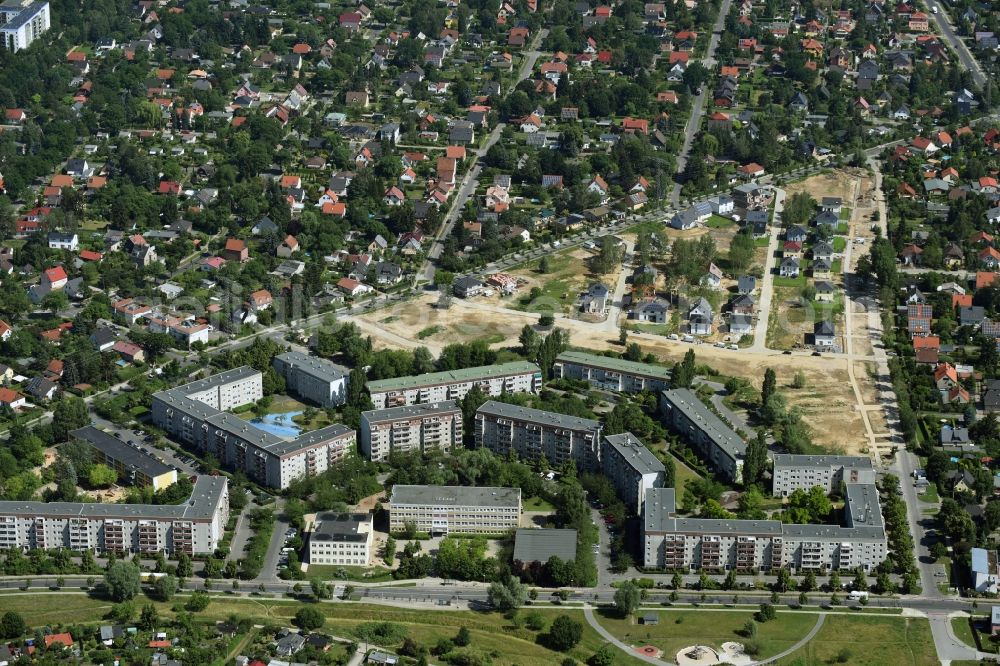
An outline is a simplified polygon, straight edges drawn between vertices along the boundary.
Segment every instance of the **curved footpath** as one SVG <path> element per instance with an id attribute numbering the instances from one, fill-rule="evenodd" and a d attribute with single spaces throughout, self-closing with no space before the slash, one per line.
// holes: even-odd
<path id="1" fill-rule="evenodd" d="M 584 614 L 591 627 L 606 640 L 631 656 L 651 664 L 655 664 L 659 666 L 672 666 L 674 662 L 650 657 L 637 653 L 634 649 L 616 638 L 599 623 L 594 616 L 592 605 L 584 605 Z M 825 622 L 826 613 L 820 613 L 814 626 L 802 639 L 789 648 L 778 654 L 760 661 L 753 662 L 753 666 L 773 663 L 790 655 L 803 647 L 814 638 Z"/>

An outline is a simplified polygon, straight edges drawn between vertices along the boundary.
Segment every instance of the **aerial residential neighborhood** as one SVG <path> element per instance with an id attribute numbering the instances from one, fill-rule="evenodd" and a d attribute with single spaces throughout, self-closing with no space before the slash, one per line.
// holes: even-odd
<path id="1" fill-rule="evenodd" d="M 467 0 L 336 2 L 149 0 L 75 4 L 13 0 L 0 4 L 0 664 L 298 665 L 302 664 L 628 665 L 980 664 L 1000 661 L 1000 120 L 995 110 L 999 13 L 989 2 L 894 2 Z"/>

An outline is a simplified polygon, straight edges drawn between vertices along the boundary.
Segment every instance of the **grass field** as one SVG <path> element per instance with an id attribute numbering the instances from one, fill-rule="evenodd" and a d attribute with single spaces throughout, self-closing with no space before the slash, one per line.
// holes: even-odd
<path id="1" fill-rule="evenodd" d="M 958 617 L 951 619 L 951 624 L 956 637 L 961 641 L 970 646 L 975 647 L 976 644 L 969 618 Z"/>
<path id="2" fill-rule="evenodd" d="M 677 652 L 696 643 L 719 649 L 724 642 L 746 640 L 738 632 L 754 614 L 748 611 L 695 612 L 665 610 L 658 613 L 660 617 L 658 625 L 648 626 L 636 624 L 635 619 L 621 619 L 609 613 L 598 615 L 600 623 L 617 638 L 628 644 L 636 646 L 650 644 L 664 651 L 663 660 L 672 662 Z M 758 642 L 760 646 L 760 657 L 772 656 L 789 648 L 806 635 L 815 624 L 819 616 L 812 614 L 780 613 L 776 621 L 758 625 Z"/>
<path id="3" fill-rule="evenodd" d="M 544 512 L 555 512 L 555 507 L 545 500 L 534 495 L 523 502 L 523 511 Z"/>
<path id="4" fill-rule="evenodd" d="M 929 483 L 925 490 L 925 492 L 918 495 L 918 497 L 921 501 L 929 503 L 936 503 L 940 501 L 935 483 Z"/>
<path id="5" fill-rule="evenodd" d="M 603 639 L 589 627 L 580 609 L 538 609 L 545 619 L 546 628 L 539 632 L 517 627 L 501 614 L 464 611 L 429 611 L 425 609 L 403 609 L 385 606 L 361 604 L 321 604 L 317 606 L 327 618 L 322 631 L 349 638 L 359 623 L 374 621 L 393 622 L 405 625 L 407 636 L 430 648 L 441 639 L 452 639 L 461 627 L 467 627 L 472 635 L 471 647 L 494 656 L 490 662 L 493 666 L 559 663 L 566 655 L 585 662 L 604 643 Z M 63 623 L 80 624 L 83 617 L 95 624 L 103 623 L 113 604 L 84 596 L 61 593 L 49 595 L 0 595 L 0 606 L 21 614 L 30 626 Z M 265 599 L 213 598 L 207 609 L 196 616 L 202 620 L 225 620 L 231 615 L 251 618 L 257 623 L 290 626 L 292 617 L 304 605 L 300 602 Z M 556 653 L 544 646 L 542 636 L 555 618 L 564 613 L 583 624 L 582 641 L 567 653 Z M 644 662 L 619 652 L 616 656 L 615 666 L 641 666 Z M 161 617 L 173 617 L 172 604 L 154 602 Z M 530 609 L 521 609 L 522 616 Z"/>
<path id="6" fill-rule="evenodd" d="M 696 480 L 702 478 L 699 474 L 693 470 L 684 462 L 679 458 L 674 455 L 675 468 L 676 472 L 675 477 L 675 487 L 678 491 L 682 491 L 687 480 Z"/>
<path id="7" fill-rule="evenodd" d="M 715 214 L 712 214 L 705 224 L 708 228 L 723 229 L 737 225 L 733 220 L 725 218 Z"/>
<path id="8" fill-rule="evenodd" d="M 939 663 L 928 623 L 925 619 L 883 617 L 873 616 L 829 615 L 817 636 L 800 650 L 779 662 L 780 666 L 821 666 L 833 663 L 846 663 L 856 666 L 931 666 Z M 778 622 L 782 621 L 784 616 L 779 614 Z"/>

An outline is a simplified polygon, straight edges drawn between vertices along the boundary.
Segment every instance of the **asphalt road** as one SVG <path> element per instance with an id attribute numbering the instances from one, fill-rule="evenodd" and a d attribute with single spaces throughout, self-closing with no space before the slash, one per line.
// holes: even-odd
<path id="1" fill-rule="evenodd" d="M 949 20 L 946 6 L 936 0 L 927 0 L 927 4 L 930 11 L 929 15 L 935 24 L 940 35 L 958 56 L 963 66 L 971 73 L 973 80 L 980 89 L 984 87 L 987 80 L 978 63 L 965 44 L 956 34 Z"/>

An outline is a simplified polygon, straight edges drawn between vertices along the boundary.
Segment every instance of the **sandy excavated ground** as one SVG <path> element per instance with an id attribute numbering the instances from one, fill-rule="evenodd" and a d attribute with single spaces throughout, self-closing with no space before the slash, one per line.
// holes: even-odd
<path id="1" fill-rule="evenodd" d="M 857 169 L 843 169 L 822 173 L 799 182 L 788 184 L 785 188 L 788 199 L 797 192 L 807 192 L 812 198 L 818 202 L 824 197 L 842 197 L 845 206 L 850 204 L 853 193 L 854 182 L 862 171 Z"/>
<path id="2" fill-rule="evenodd" d="M 813 431 L 816 444 L 847 453 L 861 452 L 866 446 L 864 426 L 848 381 L 846 361 L 838 359 L 728 351 L 704 344 L 694 346 L 698 362 L 710 365 L 726 376 L 745 378 L 759 388 L 766 367 L 773 367 L 790 405 L 798 407 Z M 389 309 L 352 319 L 380 347 L 411 349 L 423 345 L 436 355 L 444 344 L 481 338 L 486 330 L 507 331 L 506 339 L 491 345 L 495 348 L 517 347 L 517 338 L 524 324 L 537 324 L 537 315 L 496 308 L 488 304 L 456 299 L 448 310 L 433 309 L 436 296 L 428 295 Z M 587 349 L 620 351 L 617 330 L 602 329 L 576 320 L 559 318 L 556 325 L 570 332 L 571 345 Z M 632 333 L 629 340 L 640 344 L 644 352 L 652 353 L 663 361 L 678 362 L 692 345 L 668 340 L 664 337 Z M 416 340 L 415 333 L 431 326 L 440 326 L 452 332 L 446 340 L 436 335 L 424 340 Z M 802 390 L 790 389 L 796 371 L 803 371 L 808 385 Z"/>

